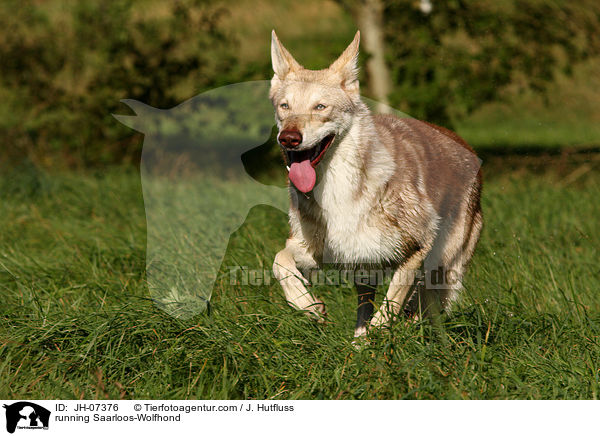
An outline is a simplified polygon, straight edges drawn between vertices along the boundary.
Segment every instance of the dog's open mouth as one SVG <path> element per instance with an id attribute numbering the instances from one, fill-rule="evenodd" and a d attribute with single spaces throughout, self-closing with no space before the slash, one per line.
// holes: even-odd
<path id="1" fill-rule="evenodd" d="M 332 144 L 336 134 L 330 134 L 322 139 L 316 146 L 308 150 L 296 151 L 285 150 L 289 165 L 289 177 L 292 183 L 302 192 L 306 193 L 312 190 L 316 182 L 316 173 L 314 169 L 322 159 L 330 145 Z"/>
<path id="2" fill-rule="evenodd" d="M 322 159 L 326 151 L 332 143 L 334 138 L 335 138 L 335 134 L 330 134 L 322 139 L 317 145 L 310 149 L 299 151 L 295 151 L 286 149 L 285 151 L 290 167 L 293 162 L 301 162 L 309 159 L 312 167 L 314 168 Z"/>

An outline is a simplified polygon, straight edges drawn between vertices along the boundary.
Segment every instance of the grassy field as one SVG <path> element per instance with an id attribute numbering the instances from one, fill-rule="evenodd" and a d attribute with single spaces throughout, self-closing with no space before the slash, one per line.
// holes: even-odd
<path id="1" fill-rule="evenodd" d="M 592 156 L 577 164 L 520 166 L 507 171 L 504 165 L 484 162 L 485 186 L 483 200 L 486 227 L 468 275 L 464 297 L 453 313 L 436 329 L 426 322 L 413 325 L 397 323 L 389 330 L 375 332 L 362 350 L 351 347 L 356 297 L 351 287 L 318 287 L 314 290 L 327 304 L 331 323 L 318 325 L 286 306 L 279 284 L 231 285 L 227 266 L 238 265 L 269 269 L 276 251 L 283 245 L 287 232 L 286 216 L 278 210 L 264 206 L 255 207 L 231 240 L 212 299 L 211 311 L 181 322 L 154 306 L 145 283 L 146 226 L 139 174 L 120 168 L 103 172 L 46 174 L 27 166 L 3 173 L 0 182 L 0 286 L 3 303 L 0 308 L 0 397 L 43 399 L 165 398 L 258 399 L 489 399 L 573 399 L 598 397 L 600 350 L 600 275 L 597 259 L 600 244 L 598 159 Z"/>

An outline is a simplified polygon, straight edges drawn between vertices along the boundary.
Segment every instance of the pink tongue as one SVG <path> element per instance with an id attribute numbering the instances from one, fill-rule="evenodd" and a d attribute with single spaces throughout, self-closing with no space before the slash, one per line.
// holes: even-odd
<path id="1" fill-rule="evenodd" d="M 309 158 L 299 163 L 295 162 L 291 164 L 289 174 L 289 178 L 296 187 L 302 192 L 306 193 L 312 190 L 315 184 L 316 180 L 316 173 L 313 167 L 312 167 Z"/>

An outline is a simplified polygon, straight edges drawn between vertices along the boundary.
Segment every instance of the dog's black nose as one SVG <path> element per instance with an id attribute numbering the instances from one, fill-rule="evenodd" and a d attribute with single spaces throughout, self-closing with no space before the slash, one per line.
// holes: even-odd
<path id="1" fill-rule="evenodd" d="M 284 130 L 279 133 L 278 139 L 281 145 L 285 147 L 297 147 L 302 141 L 302 136 L 300 132 L 296 130 Z"/>

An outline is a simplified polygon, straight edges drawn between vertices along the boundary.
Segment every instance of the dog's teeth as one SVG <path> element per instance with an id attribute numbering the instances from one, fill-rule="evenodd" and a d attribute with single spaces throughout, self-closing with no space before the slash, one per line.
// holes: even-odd
<path id="1" fill-rule="evenodd" d="M 288 172 L 290 171 L 290 167 L 286 165 L 286 168 Z"/>

